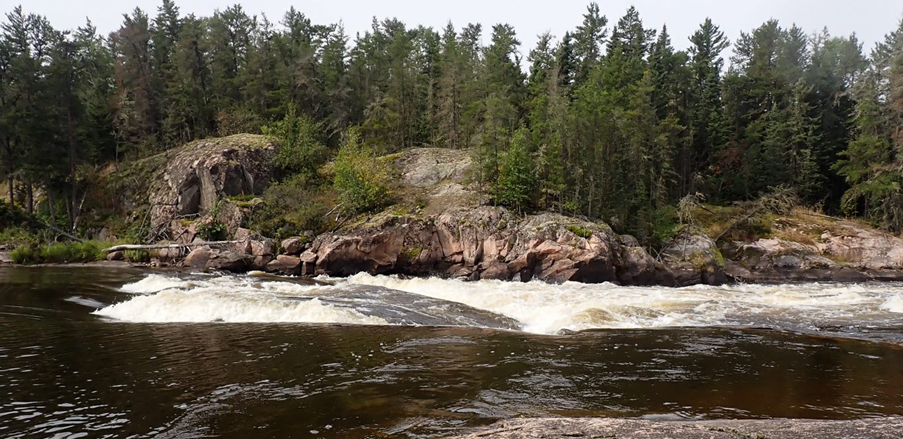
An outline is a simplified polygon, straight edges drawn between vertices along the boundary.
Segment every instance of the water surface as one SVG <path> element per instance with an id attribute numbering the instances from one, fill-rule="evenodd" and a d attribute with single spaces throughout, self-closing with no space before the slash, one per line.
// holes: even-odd
<path id="1" fill-rule="evenodd" d="M 0 437 L 337 437 L 441 437 L 514 416 L 605 416 L 662 419 L 784 418 L 846 419 L 903 415 L 903 337 L 900 286 L 891 284 L 700 287 L 685 289 L 623 288 L 612 285 L 469 283 L 356 276 L 330 286 L 250 276 L 216 276 L 84 268 L 3 268 L 0 276 Z M 581 332 L 558 335 L 562 329 Z"/>

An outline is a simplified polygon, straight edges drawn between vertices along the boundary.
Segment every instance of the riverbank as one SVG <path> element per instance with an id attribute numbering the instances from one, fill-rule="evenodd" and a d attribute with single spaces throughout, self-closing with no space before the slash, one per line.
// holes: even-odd
<path id="1" fill-rule="evenodd" d="M 460 439 L 494 438 L 499 439 L 532 439 L 560 437 L 592 438 L 671 439 L 820 439 L 834 438 L 855 439 L 898 439 L 903 428 L 903 417 L 841 421 L 826 421 L 795 419 L 753 420 L 681 421 L 659 421 L 616 419 L 517 419 L 503 421 L 473 433 L 454 437 Z"/>
<path id="2" fill-rule="evenodd" d="M 102 242 L 148 243 L 148 250 L 113 251 L 99 256 L 112 261 L 125 261 L 148 267 L 182 267 L 194 270 L 258 271 L 297 276 L 348 276 L 360 273 L 480 280 L 608 283 L 678 287 L 702 284 L 759 283 L 903 281 L 903 240 L 856 220 L 830 217 L 795 205 L 784 196 L 727 206 L 705 205 L 695 199 L 685 205 L 679 219 L 668 218 L 659 226 L 655 244 L 638 240 L 605 223 L 552 212 L 521 213 L 487 203 L 481 191 L 469 179 L 473 164 L 469 151 L 428 148 L 417 148 L 377 159 L 392 177 L 391 204 L 377 212 L 345 215 L 335 199 L 308 199 L 304 187 L 290 189 L 296 203 L 319 203 L 317 217 L 329 217 L 329 227 L 316 231 L 279 228 L 266 232 L 254 227 L 272 222 L 262 216 L 275 215 L 265 192 L 279 174 L 272 162 L 278 146 L 262 136 L 240 135 L 200 141 L 109 171 L 98 185 L 106 204 L 93 208 L 93 225 L 85 234 Z M 305 212 L 306 207 L 294 204 L 290 208 Z"/>

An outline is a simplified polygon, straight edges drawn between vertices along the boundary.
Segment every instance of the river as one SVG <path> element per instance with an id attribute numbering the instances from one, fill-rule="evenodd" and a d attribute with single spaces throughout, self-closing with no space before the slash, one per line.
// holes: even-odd
<path id="1" fill-rule="evenodd" d="M 852 419 L 903 415 L 903 284 L 830 284 L 702 286 L 679 289 L 570 284 L 474 282 L 361 275 L 311 282 L 271 277 L 73 267 L 5 268 L 0 268 L 0 437 L 285 438 L 443 437 L 508 418 L 526 416 L 618 417 L 652 419 L 754 419 L 777 418 Z"/>

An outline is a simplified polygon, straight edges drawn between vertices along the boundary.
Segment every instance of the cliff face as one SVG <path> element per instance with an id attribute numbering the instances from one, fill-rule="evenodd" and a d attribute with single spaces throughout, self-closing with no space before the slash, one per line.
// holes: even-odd
<path id="1" fill-rule="evenodd" d="M 113 222 L 103 234 L 122 233 L 126 225 L 140 225 L 142 230 L 141 239 L 167 239 L 179 242 L 191 242 L 195 237 L 196 228 L 191 223 L 217 207 L 225 213 L 227 231 L 234 234 L 241 224 L 241 211 L 227 198 L 241 195 L 250 196 L 262 194 L 275 176 L 274 159 L 278 146 L 265 136 L 242 134 L 219 138 L 199 140 L 154 156 L 123 165 L 105 176 L 104 185 L 107 207 L 94 209 L 116 211 L 111 215 Z M 103 235 L 103 239 L 116 238 Z"/>
<path id="2" fill-rule="evenodd" d="M 150 220 L 152 227 L 165 226 L 176 218 L 195 215 L 212 210 L 220 199 L 233 196 L 262 194 L 273 178 L 274 172 L 273 160 L 276 152 L 276 145 L 263 136 L 247 135 L 235 135 L 226 138 L 196 141 L 174 151 L 164 167 L 162 173 L 152 183 L 148 194 L 151 205 Z"/>

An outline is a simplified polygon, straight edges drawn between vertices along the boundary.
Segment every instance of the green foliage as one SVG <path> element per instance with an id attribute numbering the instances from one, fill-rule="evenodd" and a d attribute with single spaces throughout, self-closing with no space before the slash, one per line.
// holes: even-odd
<path id="1" fill-rule="evenodd" d="M 131 262 L 136 263 L 148 263 L 151 259 L 151 255 L 149 251 L 145 250 L 126 250 L 124 253 L 125 259 Z"/>
<path id="2" fill-rule="evenodd" d="M 217 136 L 222 137 L 237 134 L 247 133 L 254 134 L 259 133 L 262 125 L 262 121 L 260 115 L 244 107 L 232 107 L 234 108 L 223 109 L 217 114 L 216 118 Z"/>
<path id="3" fill-rule="evenodd" d="M 197 234 L 203 239 L 207 241 L 215 241 L 225 239 L 226 225 L 219 219 L 219 215 L 222 209 L 223 204 L 223 200 L 220 199 L 215 203 L 213 208 L 207 213 L 207 217 L 201 221 L 197 228 Z"/>
<path id="4" fill-rule="evenodd" d="M 857 38 L 816 34 L 772 20 L 730 39 L 708 18 L 692 33 L 687 51 L 674 48 L 667 27 L 648 29 L 633 6 L 612 26 L 600 5 L 590 2 L 579 25 L 559 38 L 543 34 L 534 48 L 523 48 L 512 25 L 446 27 L 440 31 L 391 19 L 378 20 L 351 41 L 341 24 L 316 24 L 292 7 L 276 25 L 235 5 L 202 17 L 182 13 L 173 1 L 165 0 L 153 15 L 136 8 L 106 39 L 90 23 L 72 31 L 55 30 L 46 18 L 15 7 L 2 20 L 0 47 L 0 173 L 9 183 L 10 201 L 67 230 L 93 228 L 90 218 L 110 218 L 103 201 L 88 202 L 84 213 L 78 201 L 90 192 L 91 172 L 115 161 L 129 185 L 145 189 L 154 166 L 122 163 L 159 152 L 190 141 L 216 135 L 263 131 L 279 140 L 277 192 L 300 203 L 296 208 L 270 197 L 266 210 L 275 216 L 268 230 L 327 227 L 315 218 L 332 200 L 317 174 L 341 140 L 339 135 L 355 125 L 338 152 L 333 185 L 348 212 L 367 212 L 388 204 L 388 174 L 373 156 L 425 145 L 472 149 L 480 193 L 515 210 L 546 209 L 606 221 L 646 242 L 663 240 L 669 225 L 667 209 L 687 194 L 702 193 L 719 205 L 754 200 L 778 185 L 792 186 L 805 202 L 824 205 L 826 210 L 863 216 L 892 230 L 903 231 L 903 141 L 898 133 L 903 117 L 903 26 L 889 33 L 867 59 Z M 721 53 L 735 40 L 729 71 Z M 129 230 L 128 240 L 141 241 L 149 230 Z M 287 191 L 293 187 L 316 200 L 307 203 Z M 299 189 L 295 174 L 306 174 L 304 187 Z M 209 224 L 208 235 L 220 234 L 219 225 Z M 529 53 L 527 76 L 520 54 Z M 0 206 L 0 231 L 6 227 Z"/>
<path id="5" fill-rule="evenodd" d="M 346 132 L 334 164 L 334 175 L 333 185 L 341 200 L 349 210 L 355 213 L 369 212 L 388 204 L 390 200 L 388 185 L 388 172 L 383 164 L 378 161 L 370 148 L 361 144 L 358 129 L 352 128 Z"/>
<path id="6" fill-rule="evenodd" d="M 30 244 L 18 247 L 12 251 L 10 255 L 14 263 L 26 265 L 48 263 L 85 263 L 103 260 L 106 254 L 101 250 L 109 244 L 96 241 L 84 241 L 82 242 L 70 242 L 52 243 L 48 245 Z"/>
<path id="7" fill-rule="evenodd" d="M 495 201 L 500 204 L 515 209 L 520 212 L 531 209 L 536 196 L 537 188 L 534 162 L 529 150 L 528 130 L 522 128 L 515 132 L 507 152 L 502 159 L 494 196 Z"/>
<path id="8" fill-rule="evenodd" d="M 328 206 L 334 204 L 335 196 L 330 189 L 319 186 L 306 175 L 299 174 L 284 181 L 270 186 L 263 195 L 263 208 L 253 213 L 249 223 L 250 227 L 268 236 L 272 236 L 281 239 L 298 235 L 305 231 L 311 231 L 319 233 L 329 229 L 335 220 L 335 215 L 328 215 L 330 210 Z"/>
<path id="9" fill-rule="evenodd" d="M 654 248 L 661 248 L 665 246 L 687 226 L 679 222 L 678 208 L 670 206 L 664 206 L 652 212 L 650 216 L 650 227 L 651 231 L 649 244 Z"/>
<path id="10" fill-rule="evenodd" d="M 201 222 L 197 228 L 197 234 L 203 239 L 207 241 L 214 241 L 223 239 L 227 227 L 221 222 L 217 220 L 212 220 L 208 222 Z"/>
<path id="11" fill-rule="evenodd" d="M 570 225 L 566 227 L 567 230 L 581 238 L 588 239 L 592 236 L 592 231 L 575 225 Z"/>
<path id="12" fill-rule="evenodd" d="M 262 130 L 263 134 L 273 137 L 279 143 L 279 149 L 275 162 L 283 171 L 289 174 L 300 173 L 306 173 L 310 175 L 315 175 L 318 168 L 325 162 L 327 155 L 327 150 L 319 140 L 320 136 L 321 126 L 306 115 L 298 115 L 295 108 L 291 107 L 289 111 L 283 119 L 263 126 Z"/>

